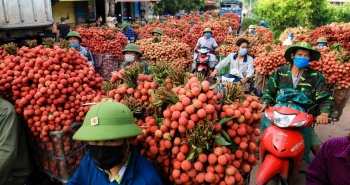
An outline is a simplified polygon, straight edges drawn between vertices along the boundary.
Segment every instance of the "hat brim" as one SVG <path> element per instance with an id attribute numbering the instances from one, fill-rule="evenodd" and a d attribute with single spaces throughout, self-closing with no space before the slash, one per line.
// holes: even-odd
<path id="1" fill-rule="evenodd" d="M 89 141 L 96 141 L 111 140 L 127 138 L 134 137 L 143 134 L 142 130 L 135 124 L 128 124 L 120 125 L 122 124 L 114 125 L 100 125 L 92 126 L 85 124 L 80 127 L 73 137 L 74 140 Z"/>
<path id="2" fill-rule="evenodd" d="M 124 49 L 122 52 L 122 53 L 124 56 L 126 52 L 134 52 L 140 55 L 140 57 L 142 57 L 142 53 L 141 52 L 133 51 L 135 50 Z"/>
<path id="3" fill-rule="evenodd" d="M 81 42 L 82 44 L 82 39 L 80 37 L 74 36 L 67 36 L 64 38 L 68 41 L 70 37 L 74 37 L 78 39 L 80 44 Z"/>
<path id="4" fill-rule="evenodd" d="M 313 49 L 307 48 L 308 47 L 296 46 L 292 46 L 288 48 L 287 47 L 286 53 L 285 51 L 284 57 L 288 62 L 293 63 L 293 58 L 292 60 L 291 55 L 295 50 L 299 49 L 308 50 L 310 51 L 310 55 L 311 55 L 310 61 L 315 61 L 319 60 L 321 56 L 320 52 Z"/>

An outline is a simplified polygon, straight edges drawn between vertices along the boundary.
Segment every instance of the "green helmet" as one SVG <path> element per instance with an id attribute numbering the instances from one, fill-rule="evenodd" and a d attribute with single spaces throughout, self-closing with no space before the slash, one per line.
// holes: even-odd
<path id="1" fill-rule="evenodd" d="M 327 39 L 324 37 L 320 37 L 319 39 L 318 37 L 317 43 L 328 43 Z"/>
<path id="2" fill-rule="evenodd" d="M 157 29 L 153 31 L 152 32 L 152 36 L 154 33 L 158 33 L 159 35 L 163 35 L 163 31 L 161 29 Z"/>
<path id="3" fill-rule="evenodd" d="M 162 16 L 161 15 L 160 20 L 165 20 L 165 18 L 166 17 Z"/>
<path id="4" fill-rule="evenodd" d="M 122 24 L 121 28 L 124 29 L 128 26 L 129 26 L 129 23 L 126 23 L 126 22 Z"/>
<path id="5" fill-rule="evenodd" d="M 195 23 L 193 20 L 191 20 L 190 19 L 189 24 Z"/>
<path id="6" fill-rule="evenodd" d="M 310 61 L 316 61 L 320 59 L 321 55 L 319 51 L 315 50 L 313 50 L 311 44 L 307 42 L 299 42 L 294 45 L 288 48 L 285 52 L 284 57 L 287 61 L 292 63 L 293 62 L 293 58 L 292 60 L 291 55 L 295 50 L 300 49 L 309 50 L 311 56 Z"/>
<path id="7" fill-rule="evenodd" d="M 79 34 L 80 33 L 78 33 L 75 31 L 70 31 L 65 38 L 67 40 L 69 40 L 70 37 L 76 37 L 79 41 L 80 44 L 82 41 L 82 39 Z"/>
<path id="8" fill-rule="evenodd" d="M 204 33 L 208 33 L 208 32 L 212 33 L 212 32 L 211 28 L 205 28 L 203 32 Z"/>
<path id="9" fill-rule="evenodd" d="M 130 43 L 128 44 L 127 45 L 123 51 L 122 49 L 122 54 L 125 54 L 127 52 L 134 52 L 139 54 L 141 58 L 142 54 L 138 45 L 131 43 Z"/>
<path id="10" fill-rule="evenodd" d="M 74 133 L 73 139 L 77 140 L 88 141 L 94 141 L 113 140 L 126 138 L 133 137 L 144 133 L 140 129 L 136 124 L 132 113 L 129 108 L 125 105 L 120 103 L 114 102 L 104 102 L 96 105 L 91 108 L 88 112 L 84 120 L 83 124 L 75 134 Z"/>

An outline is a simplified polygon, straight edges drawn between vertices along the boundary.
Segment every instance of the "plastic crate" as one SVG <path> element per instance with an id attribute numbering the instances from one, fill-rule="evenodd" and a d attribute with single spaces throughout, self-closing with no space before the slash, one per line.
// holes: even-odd
<path id="1" fill-rule="evenodd" d="M 101 67 L 100 67 L 99 71 L 97 71 L 104 80 L 110 80 L 113 71 L 117 71 L 121 69 L 121 65 L 124 61 L 125 60 L 118 59 L 112 55 L 106 55 L 102 57 Z"/>
<path id="2" fill-rule="evenodd" d="M 51 177 L 63 183 L 66 183 L 74 173 L 78 167 L 81 161 L 85 154 L 86 150 L 86 143 L 81 141 L 73 140 L 72 138 L 75 133 L 80 127 L 83 124 L 79 122 L 74 122 L 70 127 L 69 131 L 66 132 L 62 131 L 50 131 L 50 142 L 36 142 L 35 148 L 33 152 L 33 156 L 37 165 L 41 168 L 40 169 Z M 36 139 L 37 141 L 41 139 Z"/>

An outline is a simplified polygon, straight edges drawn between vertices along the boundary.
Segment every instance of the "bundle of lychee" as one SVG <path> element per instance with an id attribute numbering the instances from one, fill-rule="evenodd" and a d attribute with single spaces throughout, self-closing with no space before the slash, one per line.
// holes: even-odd
<path id="1" fill-rule="evenodd" d="M 136 42 L 140 47 L 140 49 L 143 54 L 142 58 L 146 61 L 151 65 L 154 65 L 158 63 L 168 62 L 173 64 L 175 66 L 183 66 L 185 67 L 191 64 L 193 60 L 193 56 L 191 52 L 191 48 L 186 44 L 182 42 L 175 41 L 175 40 L 166 36 L 162 36 L 160 43 L 159 41 L 155 42 L 153 38 L 147 39 L 143 39 Z"/>
<path id="2" fill-rule="evenodd" d="M 237 30 L 239 26 L 240 16 L 239 18 L 238 14 L 234 13 L 224 13 L 224 14 L 220 16 L 220 21 L 225 22 L 223 21 L 228 21 L 229 26 L 234 30 Z"/>
<path id="3" fill-rule="evenodd" d="M 178 184 L 201 184 L 205 183 L 238 184 L 242 184 L 246 175 L 249 174 L 253 166 L 257 164 L 257 160 L 255 154 L 258 150 L 256 143 L 256 135 L 259 135 L 257 128 L 261 121 L 262 115 L 258 111 L 261 106 L 258 102 L 258 97 L 247 95 L 242 95 L 242 88 L 239 84 L 227 83 L 225 95 L 217 93 L 216 88 L 210 86 L 210 82 L 203 80 L 201 81 L 192 75 L 187 79 L 185 84 L 177 86 L 173 84 L 173 88 L 169 88 L 165 86 L 160 86 L 152 92 L 152 100 L 151 104 L 154 110 L 154 115 L 138 122 L 144 130 L 144 135 L 138 136 L 134 142 L 134 145 L 139 147 L 141 154 L 145 155 L 165 176 L 170 175 L 169 180 Z M 173 83 L 178 81 L 171 77 L 166 83 Z M 223 106 L 220 105 L 223 100 Z"/>
<path id="4" fill-rule="evenodd" d="M 32 48 L 24 47 L 18 49 L 14 43 L 5 44 L 4 48 L 7 54 L 4 59 L 0 61 L 1 70 L 0 91 L 2 95 L 7 94 L 8 100 L 14 103 L 17 114 L 26 120 L 30 129 L 35 136 L 39 136 L 44 141 L 50 141 L 49 131 L 58 131 L 62 130 L 67 131 L 72 123 L 82 121 L 89 108 L 82 105 L 87 102 L 91 102 L 96 94 L 101 93 L 100 89 L 101 87 L 102 79 L 99 75 L 95 73 L 94 69 L 87 61 L 86 57 L 82 56 L 73 48 L 69 48 L 66 41 L 61 40 L 61 46 L 53 46 L 54 41 L 51 39 L 45 39 L 46 46 L 31 44 Z"/>
<path id="5" fill-rule="evenodd" d="M 77 32 L 81 35 L 82 41 L 81 45 L 87 48 L 94 54 L 112 55 L 116 57 L 118 59 L 122 59 L 123 57 L 122 50 L 124 49 L 128 42 L 126 37 L 117 29 L 111 28 L 106 29 L 104 28 L 100 28 L 93 27 L 89 28 L 77 28 Z"/>
<path id="6" fill-rule="evenodd" d="M 273 73 L 278 67 L 283 66 L 288 64 L 289 63 L 285 60 L 284 55 L 285 51 L 283 46 L 276 46 L 266 45 L 265 47 L 266 49 L 264 53 L 260 54 L 256 57 L 255 56 L 254 63 L 255 69 L 258 73 L 259 74 L 265 74 L 272 75 Z"/>

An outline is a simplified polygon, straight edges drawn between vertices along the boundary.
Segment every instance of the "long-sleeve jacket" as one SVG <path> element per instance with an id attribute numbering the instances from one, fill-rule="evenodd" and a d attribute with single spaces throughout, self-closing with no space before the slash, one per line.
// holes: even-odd
<path id="1" fill-rule="evenodd" d="M 14 108 L 12 104 L 5 100 L 0 97 L 0 185 L 22 185 L 26 183 L 32 171 L 32 166 L 29 160 L 28 151 L 25 135 L 24 131 L 20 124 L 18 119 Z"/>
<path id="2" fill-rule="evenodd" d="M 242 77 L 247 77 L 252 78 L 254 75 L 254 61 L 252 57 L 246 54 L 242 62 L 238 63 L 237 59 L 238 55 L 237 53 L 231 53 L 223 60 L 218 63 L 215 68 L 219 70 L 219 71 L 224 68 L 229 64 L 230 64 L 230 70 L 235 68 L 236 69 L 244 76 Z"/>
<path id="3" fill-rule="evenodd" d="M 288 66 L 284 66 L 277 69 L 276 70 L 269 79 L 267 86 L 263 93 L 262 102 L 268 105 L 272 105 L 280 102 L 275 102 L 275 100 L 281 89 L 288 88 L 293 88 L 301 91 L 308 97 L 309 101 L 306 105 L 300 105 L 306 110 L 311 107 L 317 100 L 322 101 L 318 104 L 320 104 L 320 113 L 330 113 L 330 107 L 333 102 L 333 98 L 331 97 L 327 87 L 327 84 L 325 79 L 321 73 L 308 67 L 305 68 L 301 76 L 299 81 L 296 86 L 296 88 L 294 88 L 293 83 L 291 70 L 291 66 L 289 64 Z"/>

